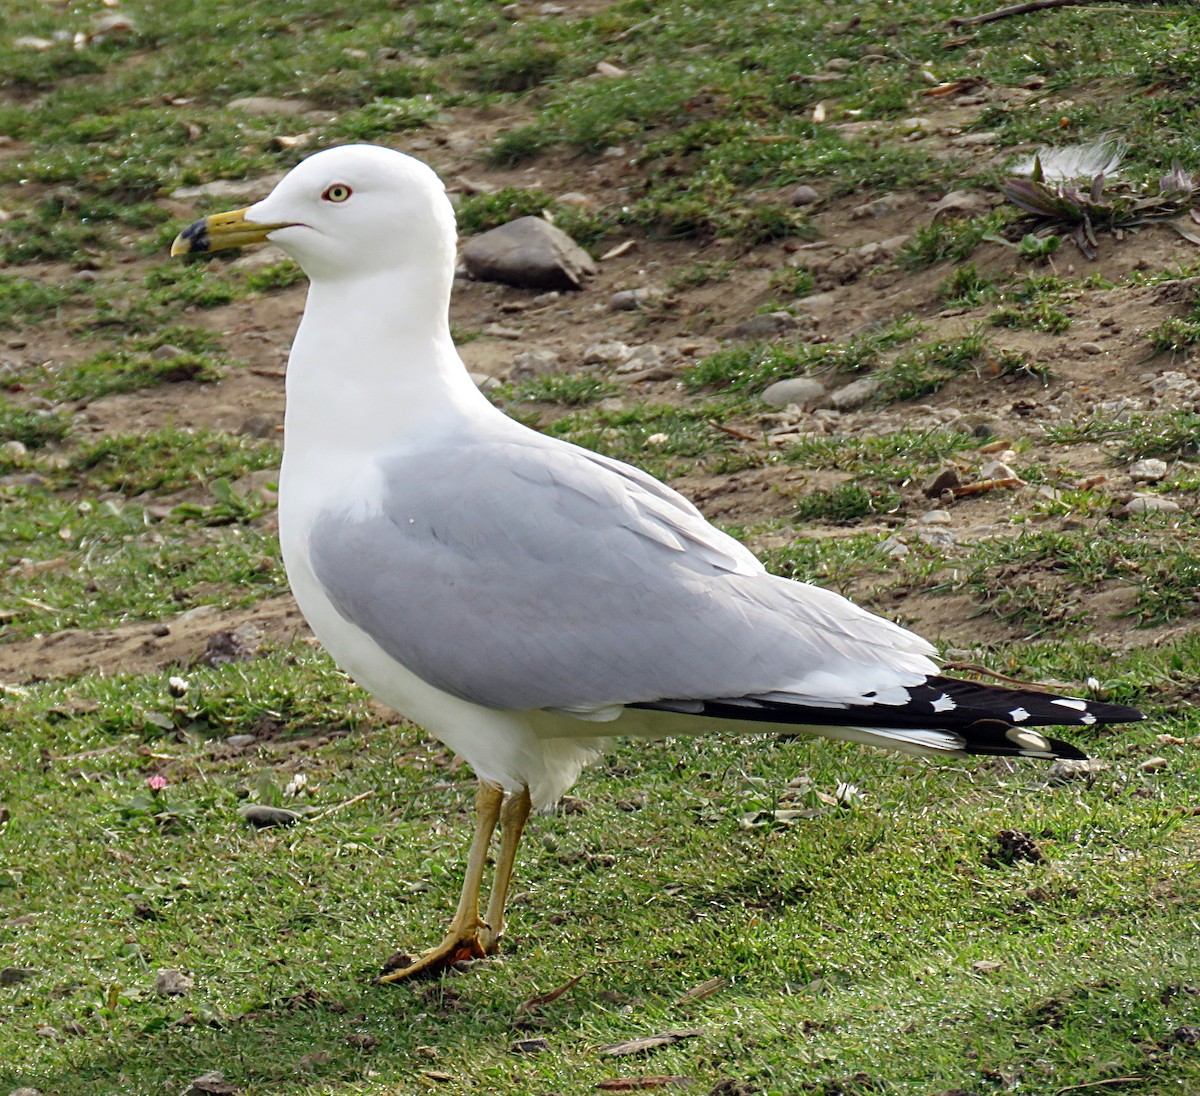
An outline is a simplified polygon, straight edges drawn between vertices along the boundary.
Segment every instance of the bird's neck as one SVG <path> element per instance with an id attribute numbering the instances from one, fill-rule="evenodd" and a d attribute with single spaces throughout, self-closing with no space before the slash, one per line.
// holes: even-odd
<path id="1" fill-rule="evenodd" d="M 393 275 L 313 282 L 288 363 L 285 435 L 287 447 L 367 453 L 384 451 L 411 437 L 452 429 L 467 418 L 496 412 L 471 380 L 454 347 L 449 328 L 448 309 L 451 277 L 399 278 Z"/>

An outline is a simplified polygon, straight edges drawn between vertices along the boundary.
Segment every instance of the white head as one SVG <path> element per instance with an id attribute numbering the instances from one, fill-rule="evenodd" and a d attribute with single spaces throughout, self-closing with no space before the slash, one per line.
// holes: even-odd
<path id="1" fill-rule="evenodd" d="M 428 277 L 435 270 L 453 277 L 455 216 L 439 178 L 427 165 L 398 151 L 374 145 L 348 145 L 317 152 L 292 169 L 266 198 L 243 210 L 202 219 L 182 232 L 172 252 L 205 251 L 267 239 L 293 258 L 314 282 L 369 276 L 419 263 Z"/>

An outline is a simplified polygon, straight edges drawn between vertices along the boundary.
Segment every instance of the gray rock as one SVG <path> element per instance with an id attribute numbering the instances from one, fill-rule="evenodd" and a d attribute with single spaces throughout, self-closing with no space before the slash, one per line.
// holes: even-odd
<path id="1" fill-rule="evenodd" d="M 829 317 L 837 306 L 837 294 L 831 291 L 812 294 L 796 301 L 793 306 L 799 313 L 806 315 L 819 322 Z"/>
<path id="2" fill-rule="evenodd" d="M 13 1090 L 8 1096 L 42 1096 L 41 1090 L 32 1087 L 24 1086 Z"/>
<path id="3" fill-rule="evenodd" d="M 282 177 L 282 172 L 252 179 L 234 180 L 221 179 L 195 186 L 177 188 L 171 193 L 173 198 L 185 201 L 200 199 L 243 200 L 249 201 L 259 199 L 271 190 Z"/>
<path id="4" fill-rule="evenodd" d="M 533 348 L 516 355 L 509 373 L 510 380 L 523 380 L 562 373 L 564 369 L 560 356 L 554 351 L 544 348 Z"/>
<path id="5" fill-rule="evenodd" d="M 1180 511 L 1179 504 L 1169 499 L 1151 495 L 1152 496 L 1136 496 L 1128 501 L 1122 509 L 1122 514 L 1133 515 L 1149 513 L 1171 513 Z"/>
<path id="6" fill-rule="evenodd" d="M 944 466 L 936 471 L 923 485 L 922 491 L 925 496 L 931 498 L 940 498 L 944 491 L 952 491 L 961 485 L 961 479 L 957 469 L 952 466 Z"/>
<path id="7" fill-rule="evenodd" d="M 620 364 L 629 360 L 633 354 L 633 349 L 626 344 L 616 341 L 611 341 L 592 344 L 585 349 L 583 359 L 585 364 Z"/>
<path id="8" fill-rule="evenodd" d="M 278 808 L 259 804 L 250 804 L 239 807 L 237 813 L 244 821 L 258 828 L 265 828 L 292 825 L 301 820 L 303 816 L 296 812 L 282 808 Z"/>
<path id="9" fill-rule="evenodd" d="M 661 366 L 666 358 L 666 353 L 663 348 L 655 344 L 645 344 L 634 348 L 627 359 L 617 365 L 616 372 L 623 374 L 629 374 L 638 373 Z"/>
<path id="10" fill-rule="evenodd" d="M 165 968 L 157 971 L 154 984 L 154 993 L 165 996 L 183 996 L 190 992 L 194 985 L 194 981 L 191 977 L 176 969 Z"/>
<path id="11" fill-rule="evenodd" d="M 242 111 L 256 116 L 279 115 L 293 116 L 307 113 L 315 109 L 315 105 L 309 101 L 301 99 L 289 99 L 273 97 L 246 97 L 233 100 L 226 104 L 227 108 Z"/>
<path id="12" fill-rule="evenodd" d="M 610 307 L 615 311 L 634 311 L 653 304 L 660 300 L 664 294 L 657 287 L 645 286 L 615 292 L 610 299 Z"/>
<path id="13" fill-rule="evenodd" d="M 1080 760 L 1059 758 L 1055 760 L 1046 772 L 1046 780 L 1048 784 L 1061 785 L 1077 780 L 1082 780 L 1090 783 L 1097 774 L 1109 768 L 1109 763 L 1095 758 Z"/>
<path id="14" fill-rule="evenodd" d="M 799 327 L 799 321 L 789 313 L 778 311 L 753 316 L 737 324 L 730 333 L 733 338 L 758 339 L 769 339 Z"/>
<path id="15" fill-rule="evenodd" d="M 250 734 L 237 734 L 226 737 L 225 744 L 232 747 L 239 748 L 251 745 L 257 741 L 257 736 Z"/>
<path id="16" fill-rule="evenodd" d="M 994 460 L 985 463 L 981 466 L 979 474 L 981 480 L 1014 480 L 1019 478 L 1016 472 L 1008 465 L 1001 461 Z"/>
<path id="17" fill-rule="evenodd" d="M 1084 342 L 1078 347 L 1082 352 L 1093 355 L 1098 355 L 1103 353 L 1103 348 L 1098 343 L 1092 342 Z"/>
<path id="18" fill-rule="evenodd" d="M 794 377 L 775 382 L 762 393 L 763 400 L 771 406 L 781 408 L 793 405 L 801 407 L 812 407 L 825 400 L 827 395 L 824 385 L 813 377 Z"/>
<path id="19" fill-rule="evenodd" d="M 853 381 L 833 391 L 829 398 L 833 407 L 840 411 L 854 410 L 862 407 L 876 398 L 882 390 L 883 383 L 879 378 L 868 376 Z"/>
<path id="20" fill-rule="evenodd" d="M 478 279 L 498 282 L 517 287 L 555 290 L 580 289 L 585 276 L 594 274 L 597 268 L 593 258 L 564 232 L 539 217 L 523 217 L 472 238 L 464 247 L 463 260 L 469 274 Z"/>
<path id="21" fill-rule="evenodd" d="M 790 201 L 793 206 L 800 207 L 811 205 L 819 201 L 820 196 L 817 190 L 811 186 L 807 185 L 799 185 L 793 190 Z"/>
<path id="22" fill-rule="evenodd" d="M 488 392 L 500 387 L 501 383 L 498 379 L 487 374 L 475 372 L 471 372 L 469 375 L 473 383 L 483 392 Z"/>
<path id="23" fill-rule="evenodd" d="M 0 986 L 10 986 L 31 980 L 43 972 L 36 968 L 6 967 L 0 970 Z"/>
<path id="24" fill-rule="evenodd" d="M 1128 473 L 1135 481 L 1156 482 L 1165 478 L 1168 473 L 1168 465 L 1162 460 L 1155 458 L 1147 458 L 1133 462 L 1128 469 Z"/>
<path id="25" fill-rule="evenodd" d="M 242 1091 L 241 1086 L 225 1081 L 223 1072 L 219 1070 L 212 1070 L 196 1078 L 182 1091 L 181 1096 L 234 1096 Z"/>
<path id="26" fill-rule="evenodd" d="M 941 525 L 950 525 L 953 519 L 947 511 L 940 509 L 934 509 L 926 513 L 920 517 L 919 522 L 924 525 L 928 526 Z"/>

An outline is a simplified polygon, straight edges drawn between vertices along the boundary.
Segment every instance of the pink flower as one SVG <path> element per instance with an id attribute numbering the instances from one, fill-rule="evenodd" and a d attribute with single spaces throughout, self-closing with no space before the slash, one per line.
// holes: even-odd
<path id="1" fill-rule="evenodd" d="M 157 793 L 161 791 L 167 786 L 168 782 L 165 777 L 156 774 L 151 776 L 146 779 L 146 785 L 153 793 Z"/>

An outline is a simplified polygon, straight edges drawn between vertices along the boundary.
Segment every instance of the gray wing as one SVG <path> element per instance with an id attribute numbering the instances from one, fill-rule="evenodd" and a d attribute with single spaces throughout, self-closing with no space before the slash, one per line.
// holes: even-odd
<path id="1" fill-rule="evenodd" d="M 418 676 L 448 693 L 489 707 L 512 710 L 548 708 L 585 712 L 620 704 L 685 699 L 772 697 L 828 705 L 849 704 L 922 679 L 934 669 L 925 641 L 830 592 L 769 575 L 745 548 L 710 525 L 684 498 L 641 472 L 568 444 L 533 435 L 470 441 L 453 451 L 411 453 L 382 462 L 382 511 L 366 517 L 361 507 L 326 512 L 313 526 L 309 546 L 313 571 L 340 613 Z"/>

